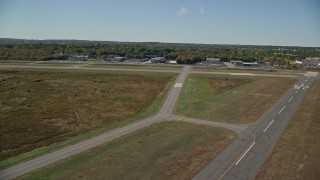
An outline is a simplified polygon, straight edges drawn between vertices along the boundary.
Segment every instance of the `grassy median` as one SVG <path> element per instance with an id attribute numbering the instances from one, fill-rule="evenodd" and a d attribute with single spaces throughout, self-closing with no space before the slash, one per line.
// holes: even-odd
<path id="1" fill-rule="evenodd" d="M 138 131 L 84 153 L 72 157 L 28 176 L 23 179 L 93 179 L 186 179 L 190 179 L 231 142 L 235 138 L 236 134 L 228 130 L 220 128 L 199 125 L 183 122 L 165 122 L 161 123 L 157 123 Z"/>
<path id="2" fill-rule="evenodd" d="M 269 78 L 253 77 L 242 77 L 215 75 L 190 75 L 187 80 L 178 104 L 176 111 L 181 114 L 188 116 L 197 118 L 229 123 L 246 123 L 255 121 L 283 95 L 289 88 L 293 86 L 297 79 L 293 78 L 281 78 L 273 77 Z"/>

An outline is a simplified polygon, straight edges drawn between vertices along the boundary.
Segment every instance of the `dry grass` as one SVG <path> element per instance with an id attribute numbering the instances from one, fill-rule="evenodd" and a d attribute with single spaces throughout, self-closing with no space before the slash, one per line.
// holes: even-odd
<path id="1" fill-rule="evenodd" d="M 1 71 L 0 80 L 0 139 L 1 143 L 0 148 L 0 160 L 31 150 L 48 145 L 55 142 L 59 142 L 73 136 L 84 133 L 97 128 L 108 125 L 126 118 L 145 110 L 162 91 L 171 78 L 170 75 L 142 74 L 138 75 L 126 74 L 125 75 L 101 73 L 97 74 L 91 73 L 50 72 L 38 71 L 31 72 Z M 65 89 L 69 92 L 81 116 L 81 123 L 77 122 L 72 108 L 67 100 Z"/>
<path id="2" fill-rule="evenodd" d="M 178 113 L 188 116 L 204 119 L 229 123 L 246 123 L 255 121 L 281 97 L 297 80 L 292 78 L 267 78 L 245 77 L 217 76 L 209 76 L 193 75 L 188 78 L 177 108 Z"/>
<path id="3" fill-rule="evenodd" d="M 164 122 L 154 124 L 148 127 L 106 144 L 92 150 L 88 152 L 77 155 L 47 168 L 25 177 L 27 179 L 87 179 L 190 179 L 225 148 L 235 137 L 235 133 L 221 128 L 203 126 L 182 122 Z"/>
<path id="4" fill-rule="evenodd" d="M 265 163 L 257 177 L 257 179 L 296 179 L 319 180 L 320 178 L 320 122 L 320 78 L 319 75 L 314 82 L 302 103 L 299 107 L 284 133 L 275 148 L 272 154 Z"/>
<path id="5" fill-rule="evenodd" d="M 272 69 L 272 70 L 259 69 L 243 68 L 224 68 L 208 67 L 194 67 L 193 70 L 196 71 L 210 72 L 214 71 L 221 72 L 240 73 L 271 73 L 269 74 L 279 73 L 279 71 L 277 70 Z"/>

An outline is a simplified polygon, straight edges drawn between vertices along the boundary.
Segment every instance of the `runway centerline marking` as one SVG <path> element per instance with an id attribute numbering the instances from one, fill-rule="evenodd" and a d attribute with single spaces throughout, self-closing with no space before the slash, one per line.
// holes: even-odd
<path id="1" fill-rule="evenodd" d="M 245 152 L 235 164 L 236 165 L 241 161 L 244 156 L 248 153 L 253 146 L 254 146 L 255 142 L 252 143 L 252 144 Z"/>
<path id="2" fill-rule="evenodd" d="M 298 90 L 294 93 L 297 94 L 299 90 Z"/>
<path id="3" fill-rule="evenodd" d="M 176 87 L 177 87 L 181 88 L 183 84 L 184 83 L 177 83 L 173 86 Z"/>
<path id="4" fill-rule="evenodd" d="M 293 100 L 293 95 L 289 100 L 288 102 L 291 102 L 292 98 Z"/>
<path id="5" fill-rule="evenodd" d="M 280 110 L 279 114 L 287 107 L 285 106 Z"/>
<path id="6" fill-rule="evenodd" d="M 270 126 L 274 121 L 274 118 L 264 130 L 263 132 L 265 132 Z"/>

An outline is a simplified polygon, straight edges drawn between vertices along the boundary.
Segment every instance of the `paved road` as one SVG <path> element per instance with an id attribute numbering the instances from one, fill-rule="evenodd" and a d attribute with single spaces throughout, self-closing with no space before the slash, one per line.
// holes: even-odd
<path id="1" fill-rule="evenodd" d="M 255 178 L 265 161 L 272 152 L 274 147 L 293 115 L 298 106 L 303 99 L 308 89 L 315 78 L 316 74 L 308 73 L 297 84 L 297 86 L 293 87 L 282 97 L 266 112 L 255 122 L 250 124 L 244 131 L 240 133 L 239 137 L 201 171 L 192 179 L 198 180 L 211 179 L 220 179 L 233 180 L 237 179 L 242 180 L 248 179 L 251 180 Z"/>
<path id="2" fill-rule="evenodd" d="M 0 69 L 13 69 L 11 68 L 17 69 L 15 68 L 22 69 L 51 69 L 78 70 L 83 70 L 104 71 L 126 71 L 133 72 L 131 71 L 144 72 L 166 72 L 179 73 L 182 71 L 180 70 L 169 70 L 171 69 L 166 70 L 165 68 L 161 69 L 153 69 L 123 68 L 114 68 L 102 67 L 104 66 L 97 68 L 89 67 L 84 65 L 64 66 L 61 67 L 57 66 L 40 65 L 36 66 L 28 65 L 15 65 L 9 64 L 11 65 L 5 64 L 0 64 Z M 302 75 L 300 74 L 293 73 L 289 74 L 276 74 L 256 73 L 242 73 L 222 72 L 216 72 L 196 71 L 188 71 L 188 73 L 199 74 L 204 74 L 225 75 L 242 76 L 273 77 L 297 77 L 297 75 Z"/>
<path id="3" fill-rule="evenodd" d="M 161 69 L 154 69 L 130 68 L 112 68 L 104 67 L 102 66 L 98 68 L 90 67 L 82 65 L 66 66 L 59 67 L 59 66 L 38 65 L 37 66 L 27 65 L 16 65 L 0 64 L 0 69 L 44 69 L 49 69 L 68 70 L 83 70 L 102 71 L 116 71 L 141 72 L 166 72 L 179 73 L 182 71 L 180 70 L 166 70 L 165 68 Z"/>
<path id="4" fill-rule="evenodd" d="M 209 74 L 220 75 L 224 75 L 241 76 L 248 76 L 265 77 L 289 77 L 287 78 L 293 77 L 297 77 L 296 74 L 273 74 L 257 73 L 240 73 L 224 72 L 213 72 L 197 71 L 190 71 L 190 73 L 199 74 Z"/>
<path id="5" fill-rule="evenodd" d="M 170 116 L 175 118 L 168 119 L 171 120 L 176 120 L 181 121 L 188 122 L 201 125 L 211 126 L 220 127 L 231 130 L 237 133 L 238 134 L 240 134 L 250 125 L 246 124 L 230 124 L 218 122 L 211 121 L 207 120 L 203 120 L 189 117 L 177 116 L 176 117 L 172 116 L 174 115 Z"/>
<path id="6" fill-rule="evenodd" d="M 152 124 L 153 123 L 161 121 L 165 119 L 170 120 L 182 118 L 186 121 L 199 124 L 222 127 L 233 130 L 239 134 L 238 138 L 217 158 L 195 177 L 195 179 L 211 179 L 211 177 L 219 177 L 226 172 L 228 172 L 227 176 L 232 173 L 234 162 L 244 150 L 250 146 L 255 138 L 252 134 L 260 124 L 261 128 L 266 123 L 270 116 L 276 114 L 272 112 L 277 110 L 279 105 L 274 106 L 262 117 L 255 123 L 244 125 L 229 124 L 200 120 L 192 118 L 185 118 L 173 115 L 173 111 L 184 83 L 190 70 L 190 66 L 185 66 L 183 70 L 158 70 L 136 69 L 96 68 L 92 68 L 76 66 L 72 67 L 32 66 L 34 67 L 19 65 L 0 65 L 0 69 L 25 68 L 30 68 L 41 69 L 45 68 L 50 69 L 74 69 L 93 70 L 104 71 L 108 70 L 121 71 L 131 71 L 166 72 L 181 72 L 158 114 L 152 117 L 148 118 L 118 129 L 113 130 L 101 135 L 79 143 L 54 152 L 34 159 L 7 169 L 0 171 L 0 179 L 11 179 L 22 175 L 40 168 L 68 157 L 105 143 Z M 191 71 L 195 73 L 216 74 L 254 76 L 270 76 L 270 74 L 236 73 L 222 72 L 213 73 L 215 72 L 199 72 Z M 297 77 L 293 75 L 273 75 L 277 77 Z M 277 104 L 281 104 L 282 101 L 288 97 L 284 96 Z M 307 83 L 311 83 L 312 79 Z M 260 137 L 257 133 L 256 137 Z M 245 162 L 245 158 L 243 158 L 243 162 Z M 258 147 L 258 142 L 256 146 Z"/>

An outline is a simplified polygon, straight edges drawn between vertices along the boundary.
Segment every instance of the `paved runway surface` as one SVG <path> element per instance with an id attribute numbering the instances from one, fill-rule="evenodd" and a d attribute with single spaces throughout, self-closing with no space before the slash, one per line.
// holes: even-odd
<path id="1" fill-rule="evenodd" d="M 218 74 L 245 76 L 264 76 L 287 77 L 297 77 L 294 75 L 241 73 L 219 72 L 202 72 L 190 71 L 190 66 L 185 66 L 183 70 L 163 70 L 104 68 L 70 67 L 34 66 L 33 67 L 20 65 L 0 65 L 0 69 L 22 68 L 21 69 L 27 68 L 68 69 L 80 69 L 104 71 L 135 71 L 168 72 L 181 72 L 158 114 L 152 117 L 131 124 L 124 127 L 112 130 L 98 136 L 54 152 L 20 164 L 4 170 L 0 171 L 0 179 L 11 179 L 33 171 L 50 164 L 110 141 L 137 130 L 163 120 L 175 120 L 179 119 L 190 122 L 205 125 L 222 127 L 233 130 L 238 133 L 238 138 L 230 145 L 216 158 L 205 168 L 196 175 L 193 179 L 217 179 L 221 178 L 228 179 L 254 179 L 260 168 L 265 160 L 272 151 L 274 145 L 289 121 L 298 105 L 302 100 L 306 92 L 314 79 L 315 74 L 310 73 L 297 84 L 299 85 L 291 89 L 273 106 L 261 117 L 254 123 L 242 125 L 221 123 L 181 117 L 173 114 L 173 110 L 185 81 L 189 73 Z"/>
<path id="2" fill-rule="evenodd" d="M 316 75 L 317 74 L 307 73 L 305 77 L 301 78 L 297 85 L 293 87 L 276 103 L 255 122 L 250 124 L 231 145 L 226 148 L 220 155 L 211 162 L 192 179 L 199 180 L 210 179 L 243 180 L 247 179 L 251 180 L 255 178 L 265 161 L 272 152 L 274 147 L 293 115 L 298 106 L 303 99 L 308 89 L 311 85 Z"/>

